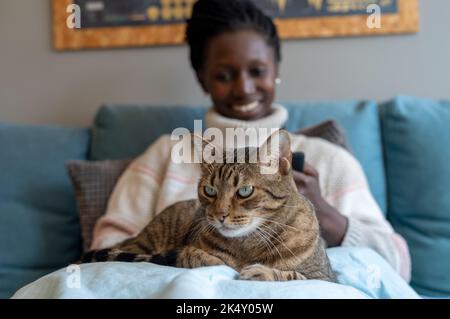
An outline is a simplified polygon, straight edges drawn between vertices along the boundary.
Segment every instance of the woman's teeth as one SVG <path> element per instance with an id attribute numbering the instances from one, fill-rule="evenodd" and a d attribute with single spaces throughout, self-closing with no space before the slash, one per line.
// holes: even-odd
<path id="1" fill-rule="evenodd" d="M 248 112 L 253 110 L 258 107 L 259 103 L 260 102 L 256 101 L 249 104 L 243 105 L 236 105 L 232 107 L 233 109 L 234 110 L 242 112 Z"/>

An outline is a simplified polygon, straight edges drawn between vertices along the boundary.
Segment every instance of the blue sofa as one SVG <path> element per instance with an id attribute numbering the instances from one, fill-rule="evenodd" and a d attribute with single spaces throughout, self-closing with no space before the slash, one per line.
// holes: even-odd
<path id="1" fill-rule="evenodd" d="M 105 105 L 99 111 L 91 128 L 70 128 L 0 123 L 0 271 L 0 297 L 8 298 L 19 288 L 43 275 L 65 266 L 78 258 L 81 251 L 81 235 L 74 194 L 64 164 L 69 159 L 95 160 L 129 158 L 138 155 L 161 134 L 169 133 L 178 126 L 193 129 L 194 119 L 203 119 L 205 107 L 114 105 Z M 374 197 L 396 230 L 408 241 L 412 259 L 412 286 L 419 294 L 437 297 L 450 296 L 450 170 L 448 162 L 450 157 L 450 102 L 404 97 L 398 97 L 384 103 L 369 101 L 298 103 L 283 103 L 291 113 L 285 128 L 292 131 L 332 118 L 339 122 L 345 130 L 352 151 L 362 164 Z"/>

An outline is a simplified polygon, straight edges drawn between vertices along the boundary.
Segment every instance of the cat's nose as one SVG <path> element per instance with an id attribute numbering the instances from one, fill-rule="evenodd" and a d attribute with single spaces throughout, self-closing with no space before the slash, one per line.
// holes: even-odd
<path id="1" fill-rule="evenodd" d="M 218 218 L 221 223 L 225 223 L 224 222 L 227 216 L 228 218 L 229 214 L 229 213 L 222 212 L 218 214 Z"/>

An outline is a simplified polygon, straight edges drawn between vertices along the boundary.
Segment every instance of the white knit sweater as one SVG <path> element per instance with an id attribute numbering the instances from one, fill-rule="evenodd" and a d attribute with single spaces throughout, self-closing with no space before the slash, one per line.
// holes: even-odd
<path id="1" fill-rule="evenodd" d="M 290 134 L 292 152 L 301 151 L 306 154 L 306 161 L 318 171 L 322 197 L 348 219 L 348 228 L 341 246 L 364 246 L 372 248 L 385 258 L 406 280 L 410 279 L 410 259 L 406 242 L 392 228 L 382 214 L 371 194 L 363 170 L 355 158 L 345 150 L 320 138 L 314 138 Z M 165 208 L 176 202 L 197 197 L 197 184 L 200 174 L 199 164 L 174 163 L 171 159 L 172 148 L 177 142 L 171 140 L 169 135 L 163 135 L 156 141 L 140 156 L 133 162 L 120 178 L 109 201 L 106 214 L 98 222 L 95 228 L 92 249 L 104 248 L 136 235 L 159 213 Z M 274 105 L 274 111 L 270 116 L 254 121 L 242 121 L 221 116 L 211 108 L 207 113 L 205 118 L 207 126 L 221 129 L 230 128 L 279 128 L 283 126 L 288 116 L 287 111 L 282 106 Z"/>

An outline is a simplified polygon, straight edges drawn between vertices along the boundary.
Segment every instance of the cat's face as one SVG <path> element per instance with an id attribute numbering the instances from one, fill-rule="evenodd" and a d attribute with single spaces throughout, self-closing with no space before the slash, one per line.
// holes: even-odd
<path id="1" fill-rule="evenodd" d="M 283 151 L 277 154 L 280 161 L 280 166 L 277 172 L 273 174 L 263 174 L 259 163 L 242 163 L 222 164 L 218 163 L 202 164 L 202 177 L 198 186 L 198 197 L 205 209 L 205 216 L 210 225 L 214 226 L 224 237 L 238 237 L 245 236 L 255 231 L 265 219 L 269 219 L 275 214 L 280 213 L 288 198 L 296 189 L 292 177 L 290 167 L 290 146 L 288 134 L 284 133 L 288 144 L 283 146 L 288 151 Z"/>

